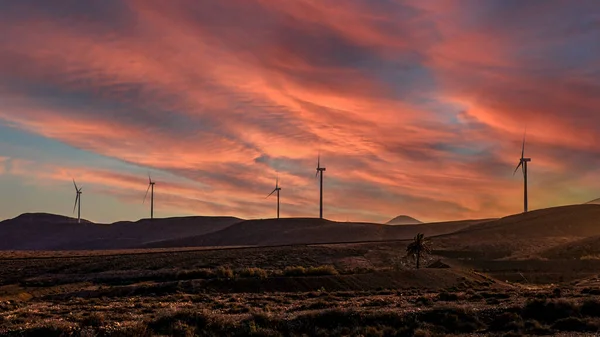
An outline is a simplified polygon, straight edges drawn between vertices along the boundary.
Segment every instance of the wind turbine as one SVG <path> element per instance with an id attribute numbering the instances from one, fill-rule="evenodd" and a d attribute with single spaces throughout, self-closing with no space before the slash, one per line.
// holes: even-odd
<path id="1" fill-rule="evenodd" d="M 318 160 L 315 177 L 320 176 L 320 219 L 324 218 L 323 217 L 323 175 L 325 170 L 326 172 L 326 168 L 320 166 L 320 154 L 319 152 L 318 159 Z"/>
<path id="2" fill-rule="evenodd" d="M 78 213 L 77 222 L 80 223 L 81 215 L 81 200 L 82 188 L 79 188 L 76 184 L 74 179 L 73 178 L 73 182 L 75 189 L 76 193 L 76 197 L 74 206 L 73 213 L 75 213 L 75 209 L 77 208 L 78 209 Z"/>
<path id="3" fill-rule="evenodd" d="M 144 202 L 143 202 L 144 204 L 149 191 L 151 188 L 151 219 L 153 219 L 154 200 L 154 187 L 155 183 L 151 178 L 149 173 L 148 176 L 149 182 L 147 191 L 144 198 Z"/>
<path id="4" fill-rule="evenodd" d="M 281 218 L 280 217 L 280 193 L 281 189 L 278 184 L 278 176 L 276 180 L 276 184 L 275 188 L 266 198 L 270 197 L 273 193 L 277 192 L 277 219 Z"/>
<path id="5" fill-rule="evenodd" d="M 527 163 L 531 161 L 531 158 L 525 158 L 524 156 L 525 142 L 525 133 L 523 137 L 522 150 L 521 157 L 517 166 L 514 172 L 513 171 L 513 176 L 515 175 L 520 166 L 522 169 L 524 180 L 524 212 L 528 212 L 528 200 L 527 179 Z"/>

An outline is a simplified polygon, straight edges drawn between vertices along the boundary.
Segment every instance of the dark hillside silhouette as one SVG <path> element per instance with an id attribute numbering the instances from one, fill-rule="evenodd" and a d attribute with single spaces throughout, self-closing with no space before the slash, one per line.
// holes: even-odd
<path id="1" fill-rule="evenodd" d="M 79 225 L 76 219 L 56 215 L 41 213 L 31 213 L 21 215 L 15 218 L 0 222 L 0 250 L 61 250 L 84 249 L 117 249 L 132 248 L 155 241 L 204 234 L 214 231 L 220 230 L 242 220 L 234 217 L 188 217 L 157 219 L 145 219 L 134 222 L 119 222 L 112 224 L 96 224 L 83 220 Z"/>
<path id="2" fill-rule="evenodd" d="M 420 224 L 424 223 L 416 219 L 406 215 L 400 215 L 396 217 L 385 223 L 388 225 L 408 225 Z"/>
<path id="3" fill-rule="evenodd" d="M 305 218 L 285 218 L 281 219 L 249 220 L 238 223 L 222 230 L 199 236 L 153 243 L 145 246 L 155 248 L 178 247 L 211 246 L 267 245 L 346 242 L 392 240 L 397 239 L 405 240 L 410 239 L 419 232 L 424 233 L 429 236 L 451 233 L 469 226 L 478 221 L 462 221 L 416 225 L 392 226 L 379 224 L 367 223 L 337 222 L 323 219 Z"/>

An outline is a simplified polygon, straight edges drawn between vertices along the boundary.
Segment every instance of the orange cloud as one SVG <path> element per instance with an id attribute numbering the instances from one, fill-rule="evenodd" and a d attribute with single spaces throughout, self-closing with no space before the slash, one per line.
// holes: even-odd
<path id="1" fill-rule="evenodd" d="M 317 151 L 321 151 L 326 172 L 327 217 L 382 221 L 403 212 L 427 220 L 498 216 L 520 210 L 521 178 L 510 176 L 519 154 L 524 124 L 528 127 L 528 154 L 533 155 L 531 187 L 534 208 L 572 201 L 593 194 L 592 156 L 597 154 L 598 96 L 597 61 L 583 69 L 561 65 L 562 58 L 547 56 L 565 41 L 585 34 L 568 27 L 569 39 L 555 35 L 542 40 L 533 38 L 553 28 L 547 24 L 564 12 L 560 5 L 524 5 L 522 12 L 498 2 L 425 1 L 392 2 L 350 1 L 342 7 L 331 2 L 311 0 L 278 2 L 260 1 L 131 1 L 124 7 L 98 9 L 70 8 L 82 15 L 64 18 L 42 5 L 32 8 L 14 6 L 11 17 L 0 23 L 6 37 L 0 48 L 0 123 L 64 142 L 80 149 L 168 173 L 190 183 L 164 183 L 165 203 L 175 209 L 205 213 L 226 213 L 248 217 L 272 214 L 270 200 L 261 200 L 272 188 L 274 176 L 281 175 L 288 215 L 317 215 L 318 190 L 313 176 Z M 128 191 L 144 181 L 123 172 L 103 172 L 82 164 L 76 174 L 125 200 L 135 198 Z M 541 197 L 549 193 L 556 194 L 575 183 L 582 190 L 554 198 Z M 507 27 L 501 19 L 519 14 L 519 28 Z M 55 162 L 53 181 L 71 180 Z M 103 15 L 117 13 L 110 23 Z"/>

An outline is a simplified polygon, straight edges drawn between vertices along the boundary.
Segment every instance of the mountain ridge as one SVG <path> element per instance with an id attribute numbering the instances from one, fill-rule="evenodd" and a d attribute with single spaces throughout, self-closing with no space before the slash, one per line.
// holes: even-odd
<path id="1" fill-rule="evenodd" d="M 422 224 L 423 222 L 407 215 L 400 215 L 384 223 L 387 225 L 405 225 Z"/>
<path id="2" fill-rule="evenodd" d="M 109 224 L 92 223 L 92 222 L 77 223 L 76 219 L 47 213 L 25 213 L 14 218 L 5 220 L 0 223 L 0 250 L 93 250 L 134 248 L 149 242 L 205 234 L 212 231 L 219 230 L 243 220 L 235 217 L 208 217 L 204 216 L 192 217 L 182 217 L 159 219 L 141 219 L 137 221 L 121 221 Z"/>

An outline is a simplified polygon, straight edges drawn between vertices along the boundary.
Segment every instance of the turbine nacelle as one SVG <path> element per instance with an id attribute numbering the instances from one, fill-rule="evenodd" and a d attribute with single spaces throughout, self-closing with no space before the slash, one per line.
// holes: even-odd
<path id="1" fill-rule="evenodd" d="M 148 177 L 148 186 L 144 199 L 143 203 L 145 203 L 146 197 L 147 199 L 148 192 L 149 192 L 151 187 L 155 185 L 155 182 L 151 180 L 151 178 L 149 174 Z"/>
<path id="2" fill-rule="evenodd" d="M 269 198 L 272 195 L 276 192 L 277 192 L 277 219 L 279 219 L 279 215 L 280 199 L 279 201 L 281 188 L 279 185 L 278 180 L 278 176 L 276 179 L 276 184 L 274 189 L 265 199 Z"/>
<path id="3" fill-rule="evenodd" d="M 73 182 L 76 193 L 76 197 L 73 210 L 73 215 L 75 212 L 75 211 L 79 205 L 78 214 L 77 221 L 80 222 L 81 215 L 80 211 L 81 207 L 81 201 L 82 187 L 78 187 L 74 179 L 73 178 Z"/>
<path id="4" fill-rule="evenodd" d="M 270 197 L 272 195 L 276 192 L 281 191 L 281 187 L 279 187 L 278 182 L 278 177 L 276 180 L 276 185 L 273 191 L 268 195 L 267 196 L 266 198 Z"/>
<path id="5" fill-rule="evenodd" d="M 150 218 L 153 219 L 154 201 L 154 187 L 155 183 L 151 178 L 150 173 L 148 173 L 148 186 L 143 202 L 144 204 L 147 197 L 150 190 L 151 190 L 151 203 L 150 208 L 151 208 L 150 212 L 151 214 Z"/>

